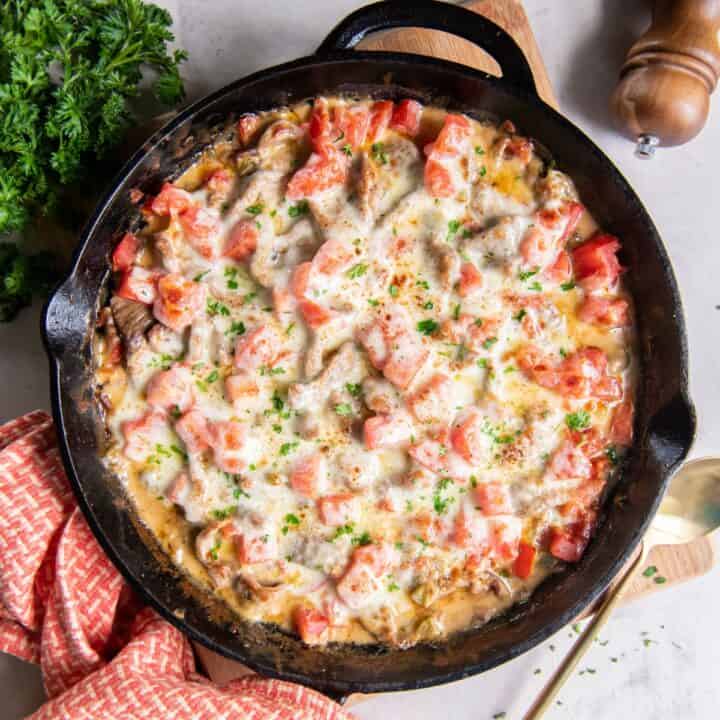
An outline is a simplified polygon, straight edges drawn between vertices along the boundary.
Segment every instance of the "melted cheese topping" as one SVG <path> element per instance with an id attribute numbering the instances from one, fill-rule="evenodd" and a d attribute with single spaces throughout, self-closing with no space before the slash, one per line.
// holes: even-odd
<path id="1" fill-rule="evenodd" d="M 100 339 L 98 380 L 114 445 L 106 460 L 126 482 L 140 513 L 179 566 L 213 589 L 246 618 L 295 627 L 306 642 L 384 642 L 406 646 L 480 624 L 529 594 L 563 560 L 578 559 L 589 535 L 603 486 L 622 442 L 622 409 L 630 407 L 634 356 L 627 300 L 614 277 L 586 267 L 574 252 L 575 281 L 566 252 L 580 246 L 597 230 L 566 175 L 546 167 L 528 141 L 501 127 L 417 106 L 333 98 L 240 120 L 237 140 L 216 146 L 187 174 L 145 204 L 147 226 L 142 238 L 123 239 L 114 257 L 119 284 Z M 147 321 L 132 328 L 121 309 L 136 311 Z M 118 360 L 117 332 L 124 338 L 121 364 Z"/>

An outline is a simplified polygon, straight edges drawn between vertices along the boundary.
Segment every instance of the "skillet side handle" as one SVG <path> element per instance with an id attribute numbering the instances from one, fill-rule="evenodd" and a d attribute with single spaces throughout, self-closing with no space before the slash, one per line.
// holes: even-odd
<path id="1" fill-rule="evenodd" d="M 329 34 L 315 52 L 322 56 L 354 48 L 367 35 L 377 32 L 400 27 L 420 27 L 442 31 L 464 38 L 490 54 L 500 65 L 504 79 L 534 96 L 538 95 L 531 69 L 521 49 L 507 32 L 484 16 L 459 6 L 433 0 L 421 0 L 410 3 L 399 0 L 388 0 L 363 7 L 344 18 Z"/>
<path id="2" fill-rule="evenodd" d="M 660 409 L 650 420 L 648 427 L 648 442 L 653 451 L 655 456 L 667 473 L 672 473 L 686 457 L 693 443 L 696 429 L 696 414 L 694 406 L 686 392 L 682 391 Z"/>
<path id="3" fill-rule="evenodd" d="M 78 308 L 73 298 L 72 281 L 66 280 L 52 293 L 43 310 L 41 322 L 41 331 L 46 349 L 51 358 L 58 362 L 62 362 L 70 347 L 80 347 L 77 343 L 78 335 L 82 338 L 85 333 L 86 316 Z"/>

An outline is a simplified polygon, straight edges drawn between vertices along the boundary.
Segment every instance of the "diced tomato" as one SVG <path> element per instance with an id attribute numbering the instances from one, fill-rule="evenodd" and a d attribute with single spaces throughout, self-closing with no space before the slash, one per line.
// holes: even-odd
<path id="1" fill-rule="evenodd" d="M 402 390 L 406 388 L 426 361 L 429 353 L 412 327 L 409 319 L 403 311 L 393 309 L 381 318 L 359 330 L 357 336 L 359 341 L 367 351 L 371 362 L 377 369 L 382 371 L 386 378 Z"/>
<path id="2" fill-rule="evenodd" d="M 471 133 L 471 125 L 469 119 L 465 116 L 453 114 L 447 114 L 445 118 L 444 124 L 432 146 L 432 154 L 460 155 L 463 152 Z"/>
<path id="3" fill-rule="evenodd" d="M 145 462 L 153 452 L 167 426 L 164 415 L 151 410 L 135 420 L 124 421 L 121 428 L 125 441 L 123 452 L 130 460 L 137 462 Z"/>
<path id="4" fill-rule="evenodd" d="M 549 464 L 549 468 L 556 477 L 563 479 L 587 479 L 592 473 L 592 466 L 588 458 L 577 445 L 566 439 L 552 455 Z"/>
<path id="5" fill-rule="evenodd" d="M 325 643 L 326 632 L 329 626 L 329 617 L 315 609 L 302 606 L 297 606 L 293 612 L 293 619 L 295 627 L 303 642 L 309 645 L 316 645 Z"/>
<path id="6" fill-rule="evenodd" d="M 179 221 L 184 231 L 187 242 L 200 254 L 207 259 L 213 259 L 217 254 L 217 245 L 214 237 L 220 231 L 220 222 L 216 211 L 212 209 L 192 207 L 178 216 Z"/>
<path id="7" fill-rule="evenodd" d="M 349 566 L 336 586 L 336 590 L 341 600 L 351 609 L 358 610 L 366 606 L 375 596 L 381 588 L 380 579 L 390 568 L 396 560 L 397 554 L 387 543 L 382 545 L 372 544 L 357 548 L 353 553 Z"/>
<path id="8" fill-rule="evenodd" d="M 507 561 L 511 561 L 515 559 L 517 555 L 519 547 L 519 541 L 522 529 L 522 522 L 519 518 L 509 515 L 497 515 L 488 519 L 488 526 L 490 534 L 490 543 L 492 555 L 497 559 Z"/>
<path id="9" fill-rule="evenodd" d="M 238 141 L 244 147 L 249 146 L 253 139 L 260 125 L 260 119 L 258 115 L 252 114 L 247 114 L 240 117 L 236 126 Z"/>
<path id="10" fill-rule="evenodd" d="M 256 529 L 246 530 L 236 536 L 236 550 L 238 559 L 241 564 L 254 564 L 274 560 L 278 557 L 278 545 L 276 536 L 271 532 L 269 532 L 267 527 L 262 526 Z"/>
<path id="11" fill-rule="evenodd" d="M 582 556 L 589 541 L 592 531 L 592 523 L 585 521 L 579 521 L 569 525 L 564 528 L 552 528 L 549 547 L 550 553 L 555 557 L 567 562 L 578 562 Z"/>
<path id="12" fill-rule="evenodd" d="M 415 417 L 422 422 L 438 422 L 448 418 L 449 414 L 453 412 L 452 407 L 449 406 L 448 401 L 452 384 L 449 377 L 441 373 L 436 373 L 419 389 L 407 399 L 408 406 Z"/>
<path id="13" fill-rule="evenodd" d="M 403 448 L 409 443 L 413 430 L 408 418 L 399 413 L 394 415 L 382 414 L 371 417 L 366 420 L 363 427 L 364 440 L 367 448 L 371 450 L 379 448 Z"/>
<path id="14" fill-rule="evenodd" d="M 460 268 L 460 277 L 458 293 L 462 297 L 466 297 L 477 292 L 482 286 L 482 276 L 474 263 L 468 261 L 463 263 Z"/>
<path id="15" fill-rule="evenodd" d="M 330 120 L 329 106 L 326 99 L 322 98 L 317 98 L 314 102 L 310 120 L 309 133 L 313 149 L 318 153 L 323 153 L 326 147 L 330 146 L 333 139 L 331 136 L 333 129 Z"/>
<path id="16" fill-rule="evenodd" d="M 138 266 L 132 266 L 129 270 L 125 271 L 122 275 L 119 286 L 116 291 L 117 295 L 126 299 L 150 305 L 154 302 L 157 294 L 156 287 L 157 273 Z"/>
<path id="17" fill-rule="evenodd" d="M 389 125 L 393 114 L 393 101 L 378 101 L 374 102 L 370 109 L 370 118 L 366 141 L 372 143 L 377 142 L 385 132 Z"/>
<path id="18" fill-rule="evenodd" d="M 297 265 L 293 272 L 290 285 L 292 291 L 295 297 L 299 300 L 304 299 L 309 288 L 310 279 L 313 268 L 312 262 L 308 261 Z"/>
<path id="19" fill-rule="evenodd" d="M 321 193 L 329 189 L 343 184 L 347 178 L 350 158 L 341 151 L 328 146 L 323 153 L 313 153 L 302 168 L 295 173 L 288 184 L 285 196 L 293 200 L 311 197 L 316 194 Z"/>
<path id="20" fill-rule="evenodd" d="M 255 378 L 250 374 L 246 372 L 241 372 L 237 374 L 227 377 L 225 381 L 225 389 L 227 398 L 232 404 L 236 405 L 258 397 L 259 393 L 259 387 Z"/>
<path id="21" fill-rule="evenodd" d="M 164 276 L 157 282 L 157 289 L 158 293 L 153 306 L 153 312 L 156 319 L 171 329 L 179 332 L 192 323 L 205 309 L 207 292 L 204 285 L 186 279 L 181 275 L 172 273 Z"/>
<path id="22" fill-rule="evenodd" d="M 324 456 L 320 453 L 313 453 L 296 461 L 290 475 L 290 484 L 293 490 L 303 496 L 309 498 L 315 498 L 322 492 L 326 484 L 327 476 L 326 462 Z"/>
<path id="23" fill-rule="evenodd" d="M 404 133 L 410 137 L 414 137 L 418 133 L 420 124 L 420 118 L 424 107 L 419 102 L 409 99 L 404 99 L 398 103 L 393 112 L 390 124 L 393 130 Z"/>
<path id="24" fill-rule="evenodd" d="M 475 488 L 474 495 L 477 505 L 483 514 L 487 516 L 510 514 L 514 511 L 511 498 L 508 488 L 503 484 L 499 482 L 489 482 L 487 483 L 481 483 Z"/>
<path id="25" fill-rule="evenodd" d="M 189 490 L 191 485 L 191 480 L 189 475 L 186 471 L 181 471 L 175 477 L 165 493 L 166 498 L 173 503 L 181 503 L 186 494 Z"/>
<path id="26" fill-rule="evenodd" d="M 634 406 L 632 400 L 625 400 L 615 408 L 613 415 L 610 432 L 610 442 L 620 445 L 629 446 L 632 440 L 633 432 Z"/>
<path id="27" fill-rule="evenodd" d="M 320 519 L 325 525 L 338 526 L 346 524 L 354 520 L 357 508 L 355 498 L 355 496 L 349 493 L 321 496 L 317 501 L 317 507 Z"/>
<path id="28" fill-rule="evenodd" d="M 521 541 L 519 544 L 518 553 L 513 566 L 513 571 L 514 575 L 522 579 L 528 579 L 532 574 L 537 551 L 535 547 L 528 543 Z"/>
<path id="29" fill-rule="evenodd" d="M 360 105 L 337 105 L 333 111 L 333 121 L 340 137 L 336 142 L 341 146 L 346 144 L 350 145 L 353 149 L 360 146 L 364 143 L 369 128 L 370 116 L 368 108 Z"/>
<path id="30" fill-rule="evenodd" d="M 112 255 L 112 263 L 114 271 L 128 271 L 134 263 L 136 255 L 141 243 L 140 239 L 132 233 L 126 233 L 115 248 Z"/>
<path id="31" fill-rule="evenodd" d="M 242 422 L 235 420 L 217 421 L 210 425 L 210 443 L 213 449 L 215 463 L 220 470 L 232 474 L 237 474 L 243 471 L 247 465 L 245 453 L 247 438 L 247 426 Z"/>
<path id="32" fill-rule="evenodd" d="M 296 302 L 294 297 L 288 288 L 277 285 L 272 288 L 272 302 L 277 319 L 282 319 L 282 315 L 292 313 L 296 307 Z"/>
<path id="33" fill-rule="evenodd" d="M 586 291 L 607 290 L 614 285 L 622 270 L 616 254 L 620 247 L 620 242 L 616 237 L 606 234 L 598 234 L 573 250 L 572 255 L 575 276 L 577 281 Z"/>
<path id="34" fill-rule="evenodd" d="M 352 247 L 340 240 L 332 238 L 321 245 L 317 251 L 312 261 L 312 265 L 313 269 L 322 274 L 330 275 L 341 272 L 352 264 L 355 258 L 355 255 Z"/>
<path id="35" fill-rule="evenodd" d="M 465 460 L 469 463 L 477 462 L 484 456 L 486 444 L 483 438 L 482 429 L 483 425 L 482 416 L 475 410 L 470 410 L 462 416 L 453 426 L 450 432 L 450 441 L 454 450 Z"/>
<path id="36" fill-rule="evenodd" d="M 252 255 L 256 250 L 259 237 L 259 232 L 255 221 L 244 219 L 237 222 L 230 231 L 224 248 L 223 255 L 240 262 L 244 261 Z"/>
<path id="37" fill-rule="evenodd" d="M 617 298 L 613 299 L 589 295 L 584 300 L 578 312 L 578 316 L 583 322 L 599 324 L 614 328 L 623 326 L 629 324 L 629 306 L 626 300 Z"/>
<path id="38" fill-rule="evenodd" d="M 191 410 L 183 415 L 175 424 L 175 430 L 187 449 L 188 453 L 198 453 L 203 452 L 209 448 L 212 438 L 210 428 L 204 415 L 199 410 Z"/>
<path id="39" fill-rule="evenodd" d="M 468 328 L 466 338 L 467 347 L 474 352 L 479 352 L 489 349 L 485 346 L 489 341 L 493 342 L 498 336 L 501 323 L 499 318 L 477 318 Z"/>
<path id="40" fill-rule="evenodd" d="M 566 250 L 561 250 L 554 263 L 545 269 L 545 277 L 556 283 L 563 283 L 569 281 L 572 275 L 572 268 L 570 256 Z"/>
<path id="41" fill-rule="evenodd" d="M 426 163 L 424 173 L 424 179 L 425 187 L 431 196 L 437 198 L 443 198 L 450 197 L 455 193 L 455 189 L 450 172 L 442 163 L 430 156 Z"/>
<path id="42" fill-rule="evenodd" d="M 192 374 L 188 368 L 181 366 L 177 366 L 168 370 L 156 373 L 150 380 L 147 386 L 146 395 L 148 404 L 157 409 L 166 411 L 175 410 L 184 412 L 192 406 L 195 400 L 194 389 L 194 380 Z"/>
<path id="43" fill-rule="evenodd" d="M 488 522 L 486 518 L 468 508 L 462 508 L 457 514 L 455 519 L 452 539 L 455 544 L 461 548 L 472 549 L 476 551 L 483 551 L 487 549 L 489 538 Z"/>
<path id="44" fill-rule="evenodd" d="M 160 193 L 151 201 L 150 206 L 151 211 L 156 215 L 165 216 L 171 215 L 175 216 L 185 212 L 189 209 L 194 206 L 191 195 L 187 192 L 169 183 L 165 183 L 161 189 Z"/>
<path id="45" fill-rule="evenodd" d="M 446 458 L 448 451 L 447 446 L 436 440 L 428 439 L 416 444 L 411 445 L 407 452 L 415 460 L 421 465 L 433 472 L 442 473 L 447 470 L 447 462 Z"/>
<path id="46" fill-rule="evenodd" d="M 304 299 L 298 303 L 299 309 L 305 321 L 310 328 L 316 329 L 330 321 L 334 315 L 332 311 L 312 301 Z"/>
<path id="47" fill-rule="evenodd" d="M 272 325 L 266 324 L 258 327 L 237 337 L 235 344 L 234 365 L 238 370 L 254 371 L 264 366 L 268 367 L 272 365 L 281 348 L 282 340 L 277 331 Z"/>

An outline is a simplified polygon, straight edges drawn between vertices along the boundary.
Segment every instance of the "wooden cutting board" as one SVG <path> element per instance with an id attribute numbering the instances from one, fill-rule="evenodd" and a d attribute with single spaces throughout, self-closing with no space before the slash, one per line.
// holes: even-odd
<path id="1" fill-rule="evenodd" d="M 468 65 L 496 75 L 500 74 L 497 63 L 485 53 L 470 42 L 445 33 L 422 29 L 398 29 L 365 39 L 360 45 L 361 49 L 399 51 L 439 57 Z M 655 578 L 638 577 L 624 597 L 623 603 L 709 572 L 714 563 L 713 545 L 709 539 L 701 539 L 684 546 L 654 548 L 647 563 L 657 567 L 656 577 L 666 577 L 666 583 L 655 583 Z M 477 0 L 465 3 L 466 7 L 484 15 L 495 22 L 512 35 L 524 52 L 532 69 L 539 94 L 549 104 L 557 108 L 558 104 L 526 14 L 519 0 Z M 221 683 L 252 672 L 240 664 L 226 659 L 196 644 L 196 650 L 211 678 Z M 352 696 L 357 701 L 362 696 Z"/>

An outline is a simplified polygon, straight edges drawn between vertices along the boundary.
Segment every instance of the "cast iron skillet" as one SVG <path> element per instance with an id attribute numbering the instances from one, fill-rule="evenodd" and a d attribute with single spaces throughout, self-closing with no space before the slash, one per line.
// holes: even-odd
<path id="1" fill-rule="evenodd" d="M 598 596 L 634 549 L 656 509 L 671 474 L 689 450 L 695 427 L 695 413 L 687 391 L 687 352 L 684 322 L 676 281 L 660 237 L 644 207 L 616 168 L 586 136 L 538 98 L 529 66 L 513 40 L 492 22 L 459 7 L 427 1 L 411 3 L 381 2 L 358 10 L 338 24 L 314 55 L 245 77 L 188 108 L 144 144 L 125 166 L 95 210 L 83 233 L 72 271 L 47 304 L 44 319 L 45 343 L 49 354 L 54 417 L 67 473 L 84 513 L 99 542 L 132 586 L 164 617 L 195 640 L 262 673 L 303 683 L 334 695 L 419 688 L 458 679 L 487 670 L 526 651 L 562 627 Z M 422 645 L 403 651 L 377 647 L 336 646 L 325 649 L 311 648 L 273 626 L 241 622 L 224 605 L 183 578 L 139 524 L 117 479 L 100 463 L 106 435 L 93 390 L 92 342 L 97 313 L 107 294 L 110 250 L 138 213 L 128 197 L 131 187 L 156 193 L 164 177 L 178 175 L 216 135 L 229 117 L 291 103 L 322 93 L 360 92 L 389 98 L 411 97 L 471 114 L 486 113 L 513 120 L 521 130 L 552 150 L 559 167 L 573 176 L 584 201 L 603 227 L 622 238 L 626 280 L 635 299 L 641 373 L 637 396 L 635 443 L 609 496 L 595 537 L 580 563 L 547 580 L 528 602 L 479 630 L 464 632 L 439 645 Z M 504 74 L 502 80 L 451 62 L 402 53 L 349 51 L 366 33 L 397 26 L 421 26 L 447 31 L 475 42 L 498 60 Z"/>

